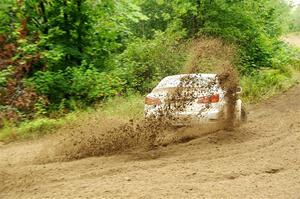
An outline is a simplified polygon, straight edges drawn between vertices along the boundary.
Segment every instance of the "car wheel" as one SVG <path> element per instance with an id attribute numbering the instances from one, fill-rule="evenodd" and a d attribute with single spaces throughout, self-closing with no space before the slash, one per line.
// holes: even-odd
<path id="1" fill-rule="evenodd" d="M 234 127 L 239 127 L 247 121 L 247 113 L 245 108 L 242 104 L 241 107 L 239 114 L 236 118 L 234 123 Z"/>
<path id="2" fill-rule="evenodd" d="M 242 106 L 241 109 L 241 122 L 244 123 L 247 121 L 247 114 L 246 110 L 244 106 Z"/>

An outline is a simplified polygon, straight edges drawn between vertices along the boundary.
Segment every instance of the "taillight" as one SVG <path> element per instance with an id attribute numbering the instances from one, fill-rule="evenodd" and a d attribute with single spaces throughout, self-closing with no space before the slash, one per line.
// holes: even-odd
<path id="1" fill-rule="evenodd" d="M 148 105 L 160 105 L 161 103 L 160 99 L 151 97 L 146 97 L 145 100 L 145 104 Z"/>
<path id="2" fill-rule="evenodd" d="M 208 96 L 202 96 L 204 97 L 199 97 L 197 103 L 204 103 L 205 104 L 210 102 L 210 100 Z"/>
<path id="3" fill-rule="evenodd" d="M 205 104 L 210 103 L 215 103 L 219 102 L 219 94 L 214 94 L 216 95 L 207 96 L 199 97 L 197 101 L 197 103 L 201 104 L 201 103 Z"/>
<path id="4" fill-rule="evenodd" d="M 210 101 L 211 103 L 215 103 L 219 102 L 219 95 L 217 94 L 215 95 L 210 96 Z"/>

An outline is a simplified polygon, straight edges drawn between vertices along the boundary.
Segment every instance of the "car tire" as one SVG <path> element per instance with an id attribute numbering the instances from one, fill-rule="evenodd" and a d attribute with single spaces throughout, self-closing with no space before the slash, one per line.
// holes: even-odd
<path id="1" fill-rule="evenodd" d="M 247 114 L 246 110 L 244 106 L 241 106 L 241 123 L 243 123 L 247 122 Z"/>
<path id="2" fill-rule="evenodd" d="M 242 124 L 246 123 L 247 119 L 247 113 L 245 108 L 242 104 L 241 107 L 238 117 L 237 116 L 233 125 L 233 127 L 238 128 L 236 127 L 240 127 Z"/>

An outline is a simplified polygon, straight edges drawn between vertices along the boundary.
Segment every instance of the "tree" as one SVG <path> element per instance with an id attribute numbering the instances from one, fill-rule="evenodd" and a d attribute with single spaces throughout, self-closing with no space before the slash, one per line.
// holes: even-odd
<path id="1" fill-rule="evenodd" d="M 58 70 L 66 68 L 67 66 L 80 65 L 84 57 L 84 47 L 89 45 L 88 35 L 90 28 L 89 7 L 86 0 L 32 0 L 30 1 L 26 0 L 22 11 L 23 16 L 27 19 L 28 27 L 30 34 L 28 39 L 35 40 L 34 42 L 43 53 L 44 63 L 50 63 L 48 67 L 52 68 L 52 70 Z"/>

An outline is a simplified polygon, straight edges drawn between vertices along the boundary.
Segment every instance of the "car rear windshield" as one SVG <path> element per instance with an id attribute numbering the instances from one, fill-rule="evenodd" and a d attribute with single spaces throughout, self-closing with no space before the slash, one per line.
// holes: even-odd
<path id="1" fill-rule="evenodd" d="M 166 89 L 170 89 L 179 87 L 186 88 L 209 88 L 215 85 L 217 85 L 217 82 L 215 77 L 205 77 L 205 78 L 200 75 L 192 75 L 194 76 L 188 75 L 190 76 L 172 76 L 164 78 L 157 86 L 155 89 L 155 90 Z"/>

